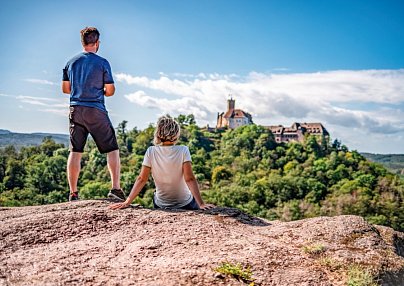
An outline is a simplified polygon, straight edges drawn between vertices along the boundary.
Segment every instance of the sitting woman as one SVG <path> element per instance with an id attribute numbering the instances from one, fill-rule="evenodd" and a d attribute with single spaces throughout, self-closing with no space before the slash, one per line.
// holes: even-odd
<path id="1" fill-rule="evenodd" d="M 145 154 L 141 170 L 126 201 L 108 206 L 112 209 L 119 209 L 128 207 L 140 192 L 148 180 L 151 171 L 155 183 L 156 189 L 153 198 L 154 208 L 183 209 L 189 210 L 208 209 L 215 207 L 214 205 L 204 203 L 199 190 L 198 183 L 193 173 L 191 163 L 191 156 L 187 146 L 179 146 L 175 145 L 179 138 L 180 134 L 180 126 L 175 120 L 168 116 L 163 116 L 158 120 L 156 129 L 154 135 L 154 146 L 149 147 Z"/>

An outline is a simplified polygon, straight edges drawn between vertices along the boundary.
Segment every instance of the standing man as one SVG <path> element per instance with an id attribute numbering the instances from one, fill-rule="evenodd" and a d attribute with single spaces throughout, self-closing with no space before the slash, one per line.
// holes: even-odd
<path id="1" fill-rule="evenodd" d="M 69 201 L 79 200 L 77 185 L 81 167 L 81 158 L 88 135 L 91 134 L 97 146 L 98 150 L 102 153 L 107 153 L 107 163 L 111 178 L 112 186 L 108 196 L 116 199 L 125 200 L 125 195 L 120 186 L 120 163 L 119 150 L 114 129 L 109 118 L 104 103 L 104 96 L 113 96 L 115 91 L 115 87 L 109 62 L 96 54 L 99 48 L 100 43 L 99 39 L 100 33 L 95 27 L 87 27 L 81 31 L 81 40 L 83 48 L 83 52 L 72 58 L 68 62 L 63 70 L 63 76 L 62 89 L 63 93 L 70 94 L 70 111 L 69 115 L 70 129 L 70 152 L 67 164 L 67 173 L 70 190 Z"/>

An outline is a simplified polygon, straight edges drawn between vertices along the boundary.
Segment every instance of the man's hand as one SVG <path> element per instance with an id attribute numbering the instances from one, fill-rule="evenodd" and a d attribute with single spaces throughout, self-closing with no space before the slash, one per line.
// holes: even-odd
<path id="1" fill-rule="evenodd" d="M 62 81 L 62 89 L 63 93 L 68 94 L 72 93 L 71 92 L 71 85 L 70 81 Z"/>
<path id="2" fill-rule="evenodd" d="M 113 96 L 115 92 L 115 88 L 114 84 L 105 84 L 104 87 L 104 95 L 108 97 L 111 96 Z"/>
<path id="3" fill-rule="evenodd" d="M 206 210 L 214 208 L 216 208 L 216 206 L 212 204 L 203 204 L 198 207 L 202 210 Z"/>
<path id="4" fill-rule="evenodd" d="M 129 204 L 125 201 L 126 202 L 111 204 L 113 205 L 108 206 L 108 208 L 113 210 L 122 209 L 126 208 L 130 206 L 130 204 Z"/>

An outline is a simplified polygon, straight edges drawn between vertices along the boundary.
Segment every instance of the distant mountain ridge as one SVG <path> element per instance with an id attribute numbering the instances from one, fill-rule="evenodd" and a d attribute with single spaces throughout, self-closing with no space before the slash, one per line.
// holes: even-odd
<path id="1" fill-rule="evenodd" d="M 16 148 L 20 148 L 24 146 L 40 145 L 45 137 L 50 137 L 57 143 L 61 143 L 68 147 L 69 141 L 69 134 L 45 133 L 38 132 L 32 133 L 18 133 L 3 129 L 0 129 L 0 148 L 5 146 L 12 145 L 16 147 Z"/>
<path id="2" fill-rule="evenodd" d="M 0 129 L 0 134 L 10 134 L 11 132 L 11 131 L 3 129 Z"/>
<path id="3" fill-rule="evenodd" d="M 404 154 L 379 154 L 365 153 L 361 153 L 364 157 L 370 161 L 381 164 L 388 169 L 397 174 L 404 175 Z"/>

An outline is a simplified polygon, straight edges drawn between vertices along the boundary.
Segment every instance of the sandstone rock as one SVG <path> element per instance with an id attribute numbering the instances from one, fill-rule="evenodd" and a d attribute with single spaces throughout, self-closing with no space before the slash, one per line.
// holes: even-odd
<path id="1" fill-rule="evenodd" d="M 249 216 L 235 209 L 219 208 L 208 211 L 153 210 L 135 207 L 117 211 L 108 210 L 109 200 L 93 200 L 42 206 L 15 208 L 0 208 L 0 285 L 196 285 L 245 285 L 247 283 L 214 270 L 225 261 L 251 267 L 255 285 L 345 285 L 350 278 L 350 268 L 373 275 L 380 285 L 404 285 L 404 234 L 385 227 L 369 225 L 362 217 L 354 216 L 320 217 L 291 222 L 269 221 Z"/>

